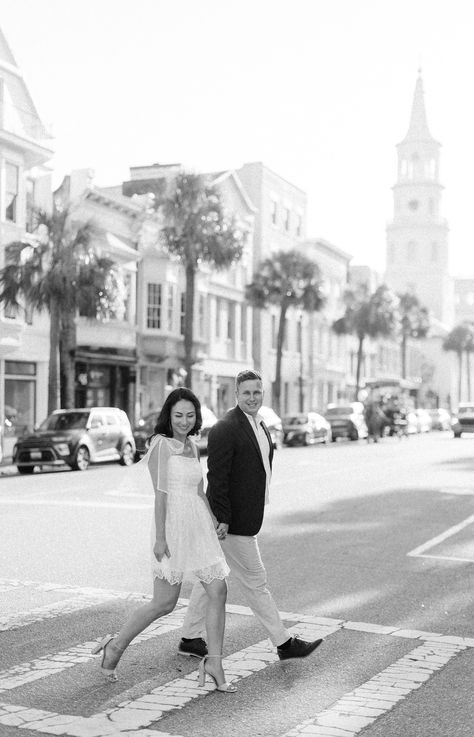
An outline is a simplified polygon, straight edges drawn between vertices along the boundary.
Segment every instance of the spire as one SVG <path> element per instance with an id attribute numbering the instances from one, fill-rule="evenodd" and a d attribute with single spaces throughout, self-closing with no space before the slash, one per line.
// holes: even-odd
<path id="1" fill-rule="evenodd" d="M 424 98 L 424 93 L 423 82 L 420 68 L 418 72 L 412 106 L 409 128 L 404 140 L 434 140 L 429 130 L 427 120 Z"/>

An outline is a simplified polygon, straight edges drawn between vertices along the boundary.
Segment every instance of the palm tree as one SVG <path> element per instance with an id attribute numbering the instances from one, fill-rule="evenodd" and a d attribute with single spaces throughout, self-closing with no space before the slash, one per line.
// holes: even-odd
<path id="1" fill-rule="evenodd" d="M 366 284 L 360 284 L 355 288 L 347 290 L 344 297 L 346 307 L 344 315 L 333 323 L 333 329 L 338 335 L 349 334 L 355 335 L 358 340 L 358 346 L 356 375 L 355 400 L 357 400 L 360 388 L 361 369 L 363 358 L 363 349 L 366 338 L 389 337 L 395 333 L 397 322 L 397 316 L 398 300 L 395 294 L 385 285 L 381 285 L 371 294 Z"/>
<path id="2" fill-rule="evenodd" d="M 406 365 L 407 351 L 407 344 L 409 339 L 424 339 L 428 333 L 430 326 L 429 314 L 427 308 L 423 307 L 416 296 L 408 291 L 399 295 L 400 343 L 400 348 L 401 368 L 402 378 L 406 379 L 407 369 Z"/>
<path id="3" fill-rule="evenodd" d="M 471 333 L 471 331 L 467 325 L 462 323 L 454 327 L 447 335 L 443 342 L 443 349 L 447 351 L 451 351 L 455 352 L 458 358 L 458 402 L 462 401 L 462 365 L 463 353 L 468 349 Z"/>
<path id="4" fill-rule="evenodd" d="M 466 321 L 455 326 L 445 338 L 443 344 L 443 349 L 447 351 L 451 351 L 455 352 L 458 358 L 458 402 L 462 401 L 463 365 L 463 354 L 466 354 L 467 385 L 468 401 L 470 401 L 471 393 L 470 360 L 470 354 L 474 349 L 474 325 Z"/>
<path id="5" fill-rule="evenodd" d="M 193 347 L 195 279 L 201 263 L 206 263 L 219 270 L 228 268 L 232 263 L 240 259 L 243 251 L 242 235 L 232 220 L 225 217 L 222 202 L 218 192 L 206 183 L 202 176 L 181 172 L 170 184 L 170 190 L 162 198 L 157 198 L 156 207 L 163 215 L 165 224 L 161 231 L 163 242 L 167 251 L 177 257 L 182 263 L 185 274 L 184 355 L 185 383 L 188 388 L 192 388 L 192 367 L 196 360 Z"/>
<path id="6" fill-rule="evenodd" d="M 281 403 L 281 370 L 283 347 L 285 336 L 287 311 L 291 307 L 299 307 L 310 312 L 320 309 L 325 301 L 321 290 L 322 286 L 321 274 L 317 263 L 303 255 L 297 250 L 285 251 L 281 250 L 261 262 L 253 276 L 253 280 L 246 288 L 246 296 L 250 303 L 259 310 L 271 305 L 276 305 L 280 307 L 276 353 L 275 386 L 274 396 L 275 402 L 275 411 L 280 415 Z"/>
<path id="7" fill-rule="evenodd" d="M 105 317 L 113 310 L 117 288 L 114 264 L 110 259 L 99 255 L 91 244 L 93 229 L 92 223 L 75 223 L 69 206 L 55 205 L 52 214 L 39 210 L 35 212 L 36 226 L 35 234 L 24 241 L 16 241 L 6 245 L 6 265 L 0 271 L 0 300 L 6 307 L 19 311 L 22 303 L 35 310 L 48 312 L 50 319 L 50 353 L 48 387 L 48 414 L 61 405 L 67 408 L 74 407 L 75 378 L 74 373 L 74 356 L 76 345 L 76 318 L 78 314 L 94 319 Z"/>

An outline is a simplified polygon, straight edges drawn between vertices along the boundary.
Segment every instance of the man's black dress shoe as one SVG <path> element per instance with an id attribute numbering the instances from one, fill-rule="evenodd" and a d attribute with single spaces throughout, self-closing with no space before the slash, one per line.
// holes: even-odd
<path id="1" fill-rule="evenodd" d="M 194 657 L 201 658 L 208 654 L 208 651 L 206 643 L 202 638 L 194 638 L 192 639 L 181 639 L 178 649 L 178 653 L 182 655 Z"/>
<path id="2" fill-rule="evenodd" d="M 289 645 L 283 649 L 280 647 L 277 648 L 277 652 L 280 659 L 281 660 L 306 657 L 314 651 L 323 641 L 321 638 L 311 642 L 307 642 L 296 637 L 292 637 Z"/>

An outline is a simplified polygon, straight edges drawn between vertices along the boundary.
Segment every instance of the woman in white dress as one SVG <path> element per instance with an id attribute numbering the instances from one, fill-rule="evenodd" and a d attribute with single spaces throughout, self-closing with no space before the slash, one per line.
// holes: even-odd
<path id="1" fill-rule="evenodd" d="M 149 450 L 144 460 L 150 473 L 155 494 L 154 518 L 152 528 L 152 569 L 154 581 L 153 599 L 133 612 L 115 637 L 107 636 L 94 648 L 93 653 L 102 653 L 101 669 L 110 681 L 117 681 L 116 667 L 124 651 L 133 639 L 155 620 L 169 613 L 175 608 L 180 592 L 182 582 L 200 580 L 208 596 L 206 625 L 209 653 L 200 663 L 200 684 L 204 683 L 206 672 L 214 681 L 218 690 L 229 693 L 235 691 L 234 687 L 226 683 L 221 661 L 225 622 L 225 607 L 227 588 L 225 579 L 229 572 L 215 529 L 216 523 L 203 490 L 203 478 L 197 448 L 190 436 L 198 433 L 202 422 L 199 399 L 188 389 L 180 388 L 171 392 L 164 404 L 156 425 Z"/>

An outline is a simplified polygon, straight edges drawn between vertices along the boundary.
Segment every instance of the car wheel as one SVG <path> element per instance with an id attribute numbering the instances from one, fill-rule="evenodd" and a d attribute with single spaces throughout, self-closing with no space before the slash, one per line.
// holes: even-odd
<path id="1" fill-rule="evenodd" d="M 119 463 L 124 466 L 129 466 L 133 465 L 135 459 L 134 457 L 135 455 L 131 445 L 128 443 L 123 447 L 121 457 Z"/>
<path id="2" fill-rule="evenodd" d="M 359 435 L 357 431 L 355 431 L 350 435 L 350 439 L 351 441 L 355 441 L 359 440 Z"/>
<path id="3" fill-rule="evenodd" d="M 308 446 L 310 444 L 311 440 L 311 436 L 309 432 L 307 432 L 304 434 L 303 443 L 304 446 Z"/>
<path id="4" fill-rule="evenodd" d="M 78 448 L 74 462 L 72 465 L 72 470 L 86 471 L 90 463 L 90 454 L 88 448 L 83 445 Z"/>
<path id="5" fill-rule="evenodd" d="M 455 432 L 454 434 L 454 438 L 460 438 L 462 433 L 458 432 Z"/>
<path id="6" fill-rule="evenodd" d="M 17 469 L 19 473 L 24 475 L 31 474 L 35 471 L 33 466 L 17 466 Z"/>

